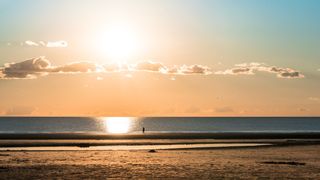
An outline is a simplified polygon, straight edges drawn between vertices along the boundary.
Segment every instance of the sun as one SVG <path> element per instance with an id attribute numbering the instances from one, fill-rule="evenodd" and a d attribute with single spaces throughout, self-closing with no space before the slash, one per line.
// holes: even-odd
<path id="1" fill-rule="evenodd" d="M 114 61 L 126 60 L 136 55 L 141 48 L 141 44 L 139 38 L 137 34 L 132 27 L 121 25 L 113 25 L 102 29 L 97 35 L 95 42 L 95 47 L 98 51 L 101 54 L 113 60 Z"/>

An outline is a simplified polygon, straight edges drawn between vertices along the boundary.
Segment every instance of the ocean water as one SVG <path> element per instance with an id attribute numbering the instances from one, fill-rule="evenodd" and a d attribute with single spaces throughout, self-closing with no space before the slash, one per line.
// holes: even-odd
<path id="1" fill-rule="evenodd" d="M 108 134 L 121 133 L 126 133 L 130 134 L 141 133 L 143 126 L 147 132 L 163 133 L 170 132 L 184 132 L 189 133 L 194 132 L 198 133 L 217 132 L 320 132 L 320 117 L 143 117 L 139 118 L 133 117 L 0 117 L 0 133 L 80 133 L 104 133 Z"/>

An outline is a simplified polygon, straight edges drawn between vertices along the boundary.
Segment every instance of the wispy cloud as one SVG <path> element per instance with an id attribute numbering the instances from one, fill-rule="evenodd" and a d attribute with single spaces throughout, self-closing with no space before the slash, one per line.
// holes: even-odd
<path id="1" fill-rule="evenodd" d="M 19 43 L 24 46 L 35 47 L 39 47 L 56 48 L 64 48 L 68 46 L 68 43 L 67 42 L 63 40 L 57 41 L 34 41 L 28 40 L 22 43 Z M 11 43 L 10 44 L 11 46 Z"/>
<path id="2" fill-rule="evenodd" d="M 24 42 L 26 45 L 31 46 L 39 46 L 39 44 L 35 42 L 28 40 Z"/>
<path id="3" fill-rule="evenodd" d="M 278 78 L 304 78 L 305 76 L 298 71 L 290 68 L 285 68 L 273 66 L 270 66 L 264 63 L 261 63 L 254 62 L 250 63 L 236 64 L 233 68 L 222 71 L 218 71 L 214 73 L 216 74 L 223 75 L 254 75 L 256 71 L 257 72 L 265 72 L 272 73 L 276 74 Z"/>
<path id="4" fill-rule="evenodd" d="M 68 46 L 68 43 L 65 41 L 53 41 L 51 42 L 50 40 L 48 43 L 47 41 L 46 47 L 52 48 L 63 47 L 63 48 Z"/>

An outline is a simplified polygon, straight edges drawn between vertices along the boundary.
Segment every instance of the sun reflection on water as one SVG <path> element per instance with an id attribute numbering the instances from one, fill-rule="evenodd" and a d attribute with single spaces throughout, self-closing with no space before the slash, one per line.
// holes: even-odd
<path id="1" fill-rule="evenodd" d="M 129 132 L 129 129 L 131 125 L 132 121 L 132 119 L 128 117 L 108 117 L 103 119 L 106 130 L 106 132 L 116 134 L 126 133 Z"/>

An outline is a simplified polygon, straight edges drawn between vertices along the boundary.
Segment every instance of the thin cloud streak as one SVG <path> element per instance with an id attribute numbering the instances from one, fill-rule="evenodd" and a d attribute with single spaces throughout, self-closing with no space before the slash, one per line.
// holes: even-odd
<path id="1" fill-rule="evenodd" d="M 34 47 L 39 47 L 56 48 L 66 48 L 68 45 L 67 41 L 62 40 L 58 41 L 39 41 L 37 42 L 35 41 L 28 40 L 22 43 L 19 43 L 23 46 Z M 11 46 L 11 43 L 10 44 Z"/>
<path id="2" fill-rule="evenodd" d="M 58 47 L 63 48 L 64 48 L 68 46 L 68 43 L 65 41 L 58 41 L 50 42 L 51 41 L 47 42 L 46 47 L 51 48 L 60 48 Z"/>
<path id="3" fill-rule="evenodd" d="M 31 46 L 39 46 L 39 44 L 35 42 L 28 40 L 24 42 L 26 45 Z"/>

